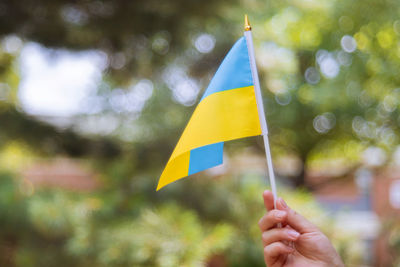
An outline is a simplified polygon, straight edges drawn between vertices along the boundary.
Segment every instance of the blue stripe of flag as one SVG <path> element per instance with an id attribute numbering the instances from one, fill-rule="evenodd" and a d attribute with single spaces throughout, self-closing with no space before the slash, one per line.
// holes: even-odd
<path id="1" fill-rule="evenodd" d="M 197 148 L 190 151 L 189 169 L 188 174 L 189 175 L 193 174 L 212 167 L 219 165 L 223 163 L 223 146 L 224 142 L 220 142 L 218 143 L 212 144 Z"/>
<path id="2" fill-rule="evenodd" d="M 245 37 L 241 37 L 234 45 L 229 52 L 221 64 L 200 101 L 209 95 L 217 92 L 250 86 L 254 84 L 253 82 L 249 59 L 247 45 Z"/>

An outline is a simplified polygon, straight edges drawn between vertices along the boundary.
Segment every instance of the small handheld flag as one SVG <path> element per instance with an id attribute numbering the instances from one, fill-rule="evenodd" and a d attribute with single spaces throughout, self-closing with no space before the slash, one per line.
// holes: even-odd
<path id="1" fill-rule="evenodd" d="M 255 63 L 250 23 L 245 15 L 245 34 L 234 45 L 228 53 L 215 74 L 194 112 L 174 150 L 161 176 L 157 187 L 157 191 L 168 184 L 187 176 L 218 165 L 223 164 L 223 143 L 227 141 L 252 136 L 263 135 L 272 190 L 276 200 L 275 182 L 267 135 L 267 129 L 257 71 Z"/>

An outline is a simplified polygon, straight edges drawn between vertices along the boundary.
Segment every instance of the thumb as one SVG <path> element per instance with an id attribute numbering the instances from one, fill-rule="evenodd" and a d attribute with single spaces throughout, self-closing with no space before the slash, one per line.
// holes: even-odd
<path id="1" fill-rule="evenodd" d="M 299 214 L 295 211 L 288 207 L 284 200 L 280 197 L 277 202 L 277 209 L 286 211 L 288 215 L 287 216 L 287 224 L 297 231 L 302 234 L 310 232 L 319 231 L 319 230 L 316 226 L 301 215 Z"/>

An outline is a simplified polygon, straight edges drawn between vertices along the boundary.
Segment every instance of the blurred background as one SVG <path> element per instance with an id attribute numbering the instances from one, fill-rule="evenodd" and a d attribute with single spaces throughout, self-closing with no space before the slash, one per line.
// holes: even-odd
<path id="1" fill-rule="evenodd" d="M 0 266 L 204 266 L 213 267 L 236 266 L 264 266 L 261 240 L 257 222 L 264 213 L 262 193 L 268 186 L 262 138 L 256 137 L 229 142 L 225 146 L 224 164 L 172 184 L 156 193 L 155 189 L 160 175 L 194 108 L 224 56 L 243 31 L 244 14 L 248 13 L 252 24 L 258 66 L 269 128 L 279 193 L 289 204 L 321 227 L 333 242 L 348 266 L 400 266 L 400 74 L 400 2 L 396 0 L 262 0 L 173 0 L 133 0 L 20 0 L 16 1 L 0 1 Z"/>

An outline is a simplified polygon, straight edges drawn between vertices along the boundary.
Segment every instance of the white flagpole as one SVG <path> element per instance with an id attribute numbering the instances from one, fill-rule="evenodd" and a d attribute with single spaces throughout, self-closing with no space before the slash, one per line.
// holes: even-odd
<path id="1" fill-rule="evenodd" d="M 248 50 L 253 81 L 254 83 L 256 99 L 258 111 L 264 143 L 265 150 L 268 170 L 268 174 L 274 200 L 274 208 L 276 209 L 277 192 L 276 187 L 275 177 L 273 168 L 268 135 L 268 131 L 267 124 L 265 116 L 263 103 L 257 69 L 256 64 L 253 43 L 251 29 L 248 19 L 247 15 L 245 15 L 245 30 L 244 35 L 246 39 Z"/>

